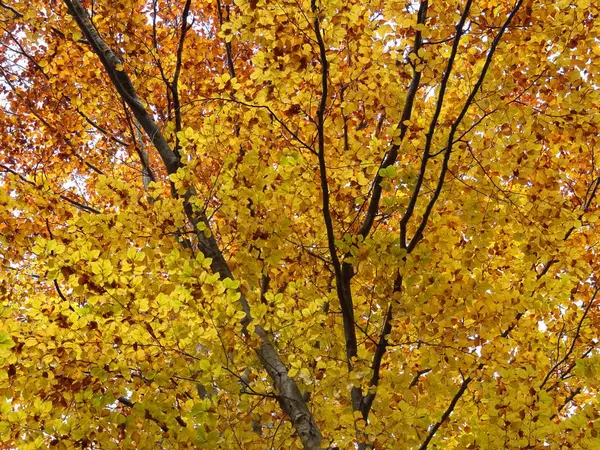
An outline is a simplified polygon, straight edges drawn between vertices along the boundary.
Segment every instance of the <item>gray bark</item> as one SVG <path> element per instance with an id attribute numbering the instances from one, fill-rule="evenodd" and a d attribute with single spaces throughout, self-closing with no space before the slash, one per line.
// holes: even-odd
<path id="1" fill-rule="evenodd" d="M 158 152 L 168 173 L 175 173 L 181 166 L 181 162 L 167 141 L 159 128 L 139 97 L 126 71 L 117 69 L 122 62 L 108 46 L 91 22 L 86 11 L 78 0 L 63 0 L 84 35 L 99 58 L 118 93 L 131 109 L 136 119 L 142 127 Z M 282 361 L 264 329 L 260 325 L 254 324 L 254 331 L 262 342 L 256 352 L 264 368 L 269 375 L 278 394 L 277 398 L 282 409 L 288 416 L 303 444 L 304 448 L 311 450 L 319 449 L 323 437 L 296 383 L 288 374 L 288 369 Z M 222 279 L 234 277 L 213 235 L 206 237 L 203 232 L 196 231 L 199 249 L 208 257 L 212 258 L 211 270 L 215 273 L 219 273 Z M 197 231 L 196 224 L 202 222 L 208 227 L 209 225 L 205 216 L 195 211 L 190 203 L 185 201 L 185 212 Z M 242 293 L 240 303 L 245 314 L 242 323 L 247 328 L 252 322 L 249 303 Z M 187 192 L 186 200 L 195 193 Z"/>

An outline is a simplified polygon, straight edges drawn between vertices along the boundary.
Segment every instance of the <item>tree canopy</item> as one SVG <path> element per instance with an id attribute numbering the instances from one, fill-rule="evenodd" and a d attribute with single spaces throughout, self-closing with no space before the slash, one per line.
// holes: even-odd
<path id="1" fill-rule="evenodd" d="M 600 9 L 591 0 L 2 0 L 0 4 L 0 437 L 3 448 L 410 449 L 599 448 L 600 310 L 598 267 L 600 156 Z"/>

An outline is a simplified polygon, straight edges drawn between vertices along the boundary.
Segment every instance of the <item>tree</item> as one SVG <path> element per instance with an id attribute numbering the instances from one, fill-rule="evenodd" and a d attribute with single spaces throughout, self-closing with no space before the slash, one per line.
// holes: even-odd
<path id="1" fill-rule="evenodd" d="M 9 448 L 407 448 L 599 448 L 600 302 L 597 272 L 600 94 L 600 10 L 590 0 L 449 0 L 433 2 L 202 0 L 12 0 L 0 3 L 1 42 L 0 59 L 0 265 L 0 440 Z"/>

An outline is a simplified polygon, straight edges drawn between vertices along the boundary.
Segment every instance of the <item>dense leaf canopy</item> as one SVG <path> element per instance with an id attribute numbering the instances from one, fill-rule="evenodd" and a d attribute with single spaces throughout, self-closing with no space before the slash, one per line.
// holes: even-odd
<path id="1" fill-rule="evenodd" d="M 4 448 L 193 448 L 254 449 L 599 448 L 600 310 L 598 267 L 600 156 L 600 10 L 591 0 L 136 0 L 4 0 L 0 2 L 0 444 Z"/>

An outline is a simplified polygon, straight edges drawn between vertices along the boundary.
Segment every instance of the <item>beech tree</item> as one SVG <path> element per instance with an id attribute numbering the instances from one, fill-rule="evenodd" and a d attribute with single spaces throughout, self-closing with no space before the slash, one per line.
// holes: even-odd
<path id="1" fill-rule="evenodd" d="M 591 0 L 277 0 L 0 0 L 0 438 L 3 448 L 191 448 L 256 449 L 599 448 L 600 312 L 597 247 L 599 234 L 600 10 Z"/>

